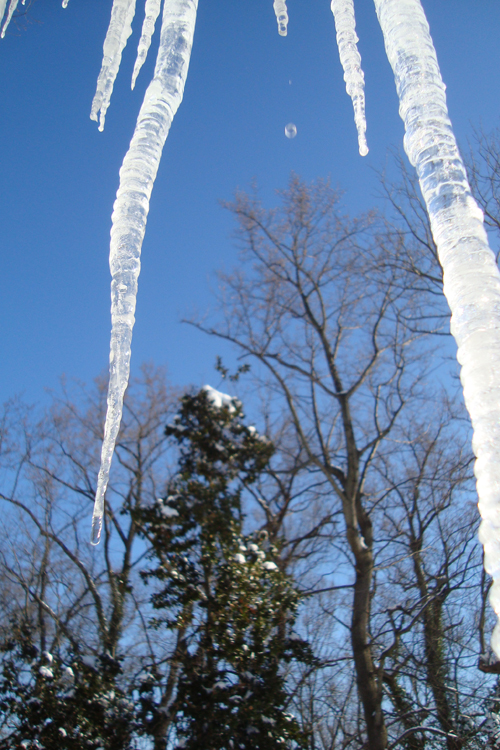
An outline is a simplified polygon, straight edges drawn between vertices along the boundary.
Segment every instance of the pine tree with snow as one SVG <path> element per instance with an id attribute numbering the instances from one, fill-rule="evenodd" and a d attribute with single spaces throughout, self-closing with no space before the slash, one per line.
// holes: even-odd
<path id="1" fill-rule="evenodd" d="M 265 535 L 243 535 L 242 493 L 264 470 L 274 450 L 270 442 L 244 424 L 241 403 L 207 387 L 195 395 L 183 396 L 179 413 L 166 431 L 180 447 L 179 469 L 165 498 L 142 513 L 142 526 L 152 544 L 151 568 L 143 573 L 146 579 L 155 579 L 159 587 L 151 600 L 159 613 L 154 626 L 177 632 L 179 645 L 176 656 L 180 674 L 172 705 L 172 747 L 202 750 L 308 748 L 308 737 L 287 708 L 290 701 L 285 678 L 286 667 L 293 663 L 310 663 L 314 660 L 309 645 L 293 632 L 299 596 L 281 567 L 277 549 L 266 542 Z"/>
<path id="2" fill-rule="evenodd" d="M 121 669 L 119 661 L 103 656 L 96 658 L 76 653 L 65 654 L 65 658 L 37 648 L 37 629 L 27 621 L 12 621 L 10 635 L 0 645 L 2 668 L 0 678 L 0 745 L 3 750 L 86 750 L 131 750 L 135 747 L 133 733 L 135 726 L 134 705 L 116 684 Z"/>

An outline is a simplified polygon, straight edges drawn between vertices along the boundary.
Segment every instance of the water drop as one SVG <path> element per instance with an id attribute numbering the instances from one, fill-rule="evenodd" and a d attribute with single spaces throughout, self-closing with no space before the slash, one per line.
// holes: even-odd
<path id="1" fill-rule="evenodd" d="M 288 123 L 285 127 L 285 134 L 287 138 L 292 139 L 297 135 L 297 129 L 294 123 Z"/>

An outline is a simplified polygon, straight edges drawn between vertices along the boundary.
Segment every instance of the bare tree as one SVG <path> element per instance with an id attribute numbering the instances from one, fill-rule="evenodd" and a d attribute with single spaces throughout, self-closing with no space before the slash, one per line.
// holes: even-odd
<path id="1" fill-rule="evenodd" d="M 37 652 L 41 658 L 45 650 L 61 660 L 74 659 L 99 671 L 106 664 L 119 664 L 123 674 L 117 678 L 126 694 L 141 683 L 141 673 L 155 672 L 158 701 L 171 687 L 169 658 L 176 645 L 165 640 L 153 641 L 148 625 L 149 595 L 138 573 L 147 548 L 139 537 L 133 511 L 153 502 L 164 490 L 170 472 L 164 427 L 172 413 L 177 394 L 167 387 L 164 372 L 147 365 L 128 390 L 115 459 L 112 482 L 107 493 L 103 546 L 95 551 L 89 544 L 89 521 L 93 502 L 105 410 L 106 384 L 104 378 L 97 379 L 94 389 L 68 389 L 64 383 L 60 394 L 54 394 L 47 412 L 38 418 L 33 410 L 12 401 L 4 410 L 1 435 L 2 485 L 0 493 L 4 513 L 3 542 L 0 560 L 3 581 L 1 589 L 2 630 L 5 635 L 12 620 L 29 622 L 34 630 Z M 164 728 L 155 727 L 153 732 L 164 733 Z M 146 733 L 152 728 L 144 724 Z"/>
<path id="2" fill-rule="evenodd" d="M 483 211 L 486 226 L 496 232 L 498 237 L 500 230 L 500 131 L 498 128 L 487 134 L 481 129 L 476 130 L 473 144 L 469 151 L 467 162 L 467 170 L 472 190 L 477 201 Z"/>
<path id="3" fill-rule="evenodd" d="M 289 563 L 300 572 L 301 552 L 313 539 L 323 539 L 321 562 L 307 572 L 312 585 L 304 594 L 332 593 L 320 604 L 336 640 L 337 654 L 329 663 L 337 720 L 322 722 L 322 746 L 385 748 L 402 742 L 408 747 L 424 747 L 427 735 L 442 739 L 450 750 L 463 746 L 469 734 L 457 725 L 460 709 L 450 705 L 450 675 L 453 639 L 457 639 L 461 622 L 453 596 L 477 585 L 481 561 L 473 549 L 474 521 L 469 511 L 463 513 L 463 527 L 453 531 L 451 503 L 470 503 L 470 455 L 465 448 L 460 409 L 439 407 L 448 397 L 431 370 L 438 367 L 432 351 L 444 321 L 440 271 L 431 239 L 424 224 L 415 235 L 411 217 L 404 229 L 372 214 L 352 220 L 341 211 L 339 195 L 321 180 L 308 186 L 293 175 L 288 189 L 280 193 L 281 207 L 267 211 L 254 196 L 238 193 L 234 202 L 226 205 L 238 222 L 237 239 L 242 252 L 242 264 L 233 274 L 221 274 L 217 322 L 191 321 L 196 327 L 235 344 L 243 360 L 252 360 L 261 391 L 270 393 L 268 413 L 286 412 L 293 436 L 286 430 L 289 451 L 288 466 L 283 465 L 276 498 L 262 490 L 259 501 L 269 529 L 274 525 L 288 541 Z M 407 637 L 422 650 L 419 660 L 400 655 Z M 416 669 L 424 693 L 418 697 L 408 688 Z M 360 714 L 352 700 L 351 667 L 355 674 Z M 298 509 L 291 538 L 286 521 L 294 507 Z M 473 647 L 467 637 L 455 649 L 462 652 Z M 350 639 L 350 655 L 342 648 L 342 633 Z M 461 439 L 450 443 L 454 428 Z M 426 547 L 431 536 L 434 554 Z M 341 517 L 344 535 L 338 536 Z"/>

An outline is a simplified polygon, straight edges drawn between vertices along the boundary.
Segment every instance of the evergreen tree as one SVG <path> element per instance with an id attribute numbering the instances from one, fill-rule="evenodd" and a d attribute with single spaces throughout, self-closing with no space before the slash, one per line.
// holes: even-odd
<path id="1" fill-rule="evenodd" d="M 2 659 L 2 673 L 0 679 L 0 714 L 2 718 L 1 747 L 6 750 L 22 748 L 28 750 L 124 750 L 135 747 L 132 737 L 135 726 L 133 703 L 118 688 L 116 683 L 121 670 L 120 662 L 104 655 L 96 659 L 76 653 L 67 653 L 64 659 L 47 651 L 41 652 L 35 644 L 37 630 L 27 621 L 12 621 L 10 636 L 0 644 Z"/>
<path id="2" fill-rule="evenodd" d="M 269 441 L 244 424 L 241 403 L 208 388 L 182 398 L 180 411 L 166 431 L 180 446 L 179 470 L 170 486 L 168 496 L 142 514 L 141 523 L 152 544 L 151 568 L 143 573 L 146 579 L 156 579 L 159 585 L 152 601 L 158 612 L 155 627 L 167 627 L 180 635 L 176 658 L 179 665 L 179 678 L 172 713 L 176 748 L 200 750 L 308 748 L 308 735 L 286 709 L 291 697 L 287 694 L 285 671 L 292 662 L 311 663 L 313 658 L 308 644 L 292 632 L 299 598 L 290 580 L 280 568 L 279 550 L 268 543 L 265 534 L 243 535 L 242 492 L 262 474 L 274 450 Z M 143 695 L 145 710 L 152 711 L 151 692 Z"/>

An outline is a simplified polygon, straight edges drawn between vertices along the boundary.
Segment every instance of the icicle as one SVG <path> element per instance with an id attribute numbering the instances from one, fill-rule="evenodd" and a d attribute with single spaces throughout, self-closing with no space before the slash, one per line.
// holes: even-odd
<path id="1" fill-rule="evenodd" d="M 69 0 L 63 0 L 62 3 L 62 7 L 65 8 L 67 7 Z M 26 0 L 23 0 L 23 5 L 25 1 Z"/>
<path id="2" fill-rule="evenodd" d="M 9 25 L 12 18 L 13 14 L 17 7 L 19 0 L 11 0 L 6 18 L 1 31 L 0 37 L 3 39 L 5 36 L 6 31 Z M 0 10 L 1 12 L 1 7 Z"/>
<path id="3" fill-rule="evenodd" d="M 361 66 L 361 58 L 357 48 L 358 39 L 355 29 L 355 17 L 353 0 L 332 0 L 331 7 L 335 22 L 337 43 L 339 52 L 340 61 L 344 71 L 344 80 L 346 84 L 346 90 L 353 102 L 355 124 L 357 129 L 359 150 L 360 156 L 365 156 L 368 152 L 366 137 L 365 97 L 364 90 L 364 76 Z"/>
<path id="4" fill-rule="evenodd" d="M 482 520 L 479 536 L 484 546 L 485 569 L 494 579 L 490 594 L 490 603 L 500 618 L 500 274 L 484 230 L 482 213 L 473 199 L 448 115 L 445 92 L 428 26 L 420 0 L 374 0 L 383 34 L 388 58 L 394 72 L 400 104 L 400 113 L 405 125 L 405 149 L 411 162 L 416 168 L 444 273 L 444 291 L 452 311 L 451 330 L 457 342 L 465 402 L 474 428 L 473 447 L 476 456 L 475 471 Z M 492 635 L 492 648 L 500 659 L 500 619 Z"/>
<path id="5" fill-rule="evenodd" d="M 288 19 L 287 8 L 285 0 L 274 0 L 274 4 L 273 7 L 275 12 L 278 25 L 278 29 L 279 35 L 283 36 L 287 36 L 287 26 L 289 18 Z"/>
<path id="6" fill-rule="evenodd" d="M 151 39 L 155 29 L 155 24 L 159 14 L 161 5 L 161 0 L 146 0 L 145 11 L 145 17 L 142 28 L 141 36 L 138 47 L 136 61 L 134 67 L 131 86 L 133 91 L 137 77 L 146 59 L 151 42 Z"/>
<path id="7" fill-rule="evenodd" d="M 92 544 L 98 544 L 101 533 L 105 495 L 114 447 L 121 420 L 123 398 L 129 377 L 130 354 L 142 241 L 144 236 L 151 192 L 158 168 L 164 144 L 174 116 L 182 100 L 192 45 L 198 0 L 169 0 L 164 4 L 160 44 L 154 77 L 146 92 L 129 149 L 124 159 L 120 172 L 120 183 L 113 211 L 110 253 L 112 316 L 110 356 L 110 377 L 108 391 L 108 403 L 96 497 L 92 522 Z"/>
<path id="8" fill-rule="evenodd" d="M 4 15 L 6 6 L 7 4 L 7 0 L 0 0 L 0 24 L 2 20 Z"/>
<path id="9" fill-rule="evenodd" d="M 99 130 L 103 131 L 106 113 L 113 89 L 115 79 L 119 69 L 123 50 L 132 31 L 131 25 L 135 14 L 136 0 L 113 0 L 110 22 L 103 47 L 103 57 L 101 69 L 98 79 L 96 92 L 92 104 L 90 118 L 96 121 L 100 111 Z"/>

